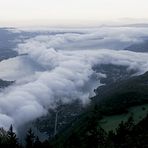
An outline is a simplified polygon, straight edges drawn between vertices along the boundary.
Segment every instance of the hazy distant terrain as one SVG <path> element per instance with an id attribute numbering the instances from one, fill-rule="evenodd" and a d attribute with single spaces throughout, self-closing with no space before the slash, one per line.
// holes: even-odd
<path id="1" fill-rule="evenodd" d="M 16 43 L 15 41 L 18 37 L 18 35 L 16 34 L 14 34 L 10 32 L 5 28 L 0 28 L 0 61 L 4 59 L 6 59 L 17 56 L 17 52 L 12 50 L 16 47 Z"/>
<path id="2" fill-rule="evenodd" d="M 138 43 L 131 45 L 130 46 L 125 48 L 125 50 L 128 50 L 138 52 L 148 52 L 148 40 L 144 40 L 142 43 Z"/>

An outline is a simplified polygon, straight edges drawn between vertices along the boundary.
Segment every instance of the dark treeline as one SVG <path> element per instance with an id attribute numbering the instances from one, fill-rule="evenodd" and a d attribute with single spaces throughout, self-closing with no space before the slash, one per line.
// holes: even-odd
<path id="1" fill-rule="evenodd" d="M 95 116 L 90 117 L 90 119 L 88 119 L 88 122 L 85 127 L 80 127 L 76 128 L 71 132 L 69 136 L 65 138 L 60 136 L 56 141 L 55 139 L 54 146 L 57 148 L 148 148 L 148 115 L 143 119 L 142 119 L 140 123 L 136 124 L 135 123 L 133 119 L 133 117 L 129 117 L 129 119 L 125 122 L 121 121 L 121 122 L 118 126 L 115 131 L 111 131 L 107 132 L 102 128 L 99 126 L 99 122 L 97 117 Z"/>
<path id="2" fill-rule="evenodd" d="M 12 124 L 7 132 L 2 127 L 0 130 L 0 148 L 147 148 L 148 146 L 148 115 L 143 119 L 142 119 L 140 123 L 136 124 L 134 122 L 133 118 L 131 117 L 125 122 L 122 121 L 118 126 L 115 131 L 111 131 L 107 132 L 99 126 L 98 120 L 99 119 L 94 116 L 91 117 L 88 122 L 87 126 L 82 129 L 82 132 L 78 130 L 74 130 L 70 132 L 68 137 L 63 138 L 60 134 L 57 136 L 61 138 L 54 137 L 53 139 L 47 140 L 41 142 L 38 136 L 35 136 L 32 130 L 30 128 L 26 133 L 25 142 L 26 143 L 22 145 L 19 141 L 16 134 L 13 130 Z M 60 138 L 65 139 L 63 140 L 59 140 Z"/>
<path id="3" fill-rule="evenodd" d="M 49 142 L 50 141 L 46 140 L 42 142 L 39 140 L 38 136 L 35 136 L 34 131 L 33 133 L 32 129 L 30 129 L 27 131 L 25 139 L 24 138 L 25 144 L 22 144 L 17 137 L 16 133 L 13 130 L 13 126 L 11 125 L 9 130 L 7 131 L 2 128 L 0 128 L 0 148 L 52 148 L 52 147 Z"/>

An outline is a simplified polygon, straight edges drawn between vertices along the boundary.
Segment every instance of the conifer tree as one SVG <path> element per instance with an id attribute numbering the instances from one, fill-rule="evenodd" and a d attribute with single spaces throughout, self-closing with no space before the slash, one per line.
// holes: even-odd
<path id="1" fill-rule="evenodd" d="M 31 128 L 30 128 L 27 133 L 26 137 L 25 141 L 26 139 L 26 148 L 33 148 L 35 140 L 35 136 Z"/>
<path id="2" fill-rule="evenodd" d="M 9 147 L 13 148 L 17 148 L 18 146 L 18 140 L 15 133 L 13 131 L 13 126 L 11 125 L 8 132 L 8 143 Z"/>
<path id="3" fill-rule="evenodd" d="M 40 141 L 38 136 L 37 136 L 34 143 L 34 147 L 37 148 L 41 148 L 42 144 L 41 141 Z"/>

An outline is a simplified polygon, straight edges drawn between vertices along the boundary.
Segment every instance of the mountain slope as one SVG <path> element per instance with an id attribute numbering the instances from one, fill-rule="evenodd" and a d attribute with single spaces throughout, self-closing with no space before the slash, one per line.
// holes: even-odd
<path id="1" fill-rule="evenodd" d="M 137 52 L 148 52 L 148 40 L 146 40 L 141 43 L 139 43 L 133 44 L 123 50 L 127 50 Z"/>
<path id="2" fill-rule="evenodd" d="M 73 143 L 78 143 L 81 145 L 74 145 L 73 148 L 78 147 L 88 147 L 85 145 L 88 145 L 87 140 L 86 137 L 89 137 L 92 131 L 93 140 L 94 139 L 95 139 L 98 133 L 93 132 L 93 131 L 97 131 L 102 133 L 104 138 L 105 136 L 106 138 L 106 132 L 100 127 L 99 122 L 107 116 L 113 117 L 111 116 L 117 115 L 128 114 L 130 108 L 136 106 L 144 104 L 148 104 L 148 72 L 142 75 L 133 77 L 123 81 L 113 83 L 106 86 L 99 87 L 97 90 L 97 94 L 96 96 L 92 98 L 92 102 L 91 104 L 83 114 L 82 114 L 70 124 L 70 126 L 65 129 L 57 135 L 56 139 L 53 140 L 53 145 L 56 147 L 69 147 L 68 141 L 71 141 L 73 138 Z M 146 109 L 145 112 L 147 111 Z M 122 117 L 121 120 L 122 122 Z"/>
<path id="3" fill-rule="evenodd" d="M 13 81 L 5 81 L 1 79 L 0 80 L 0 89 L 7 87 L 13 83 Z"/>

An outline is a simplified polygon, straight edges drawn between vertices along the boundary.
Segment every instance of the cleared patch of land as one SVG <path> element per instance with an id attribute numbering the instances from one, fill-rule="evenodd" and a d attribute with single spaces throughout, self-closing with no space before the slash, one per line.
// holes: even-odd
<path id="1" fill-rule="evenodd" d="M 101 127 L 107 131 L 114 130 L 118 127 L 119 123 L 121 123 L 121 121 L 125 121 L 123 122 L 127 121 L 130 116 L 132 116 L 135 122 L 136 123 L 140 122 L 148 113 L 148 104 L 144 104 L 146 105 L 143 105 L 132 107 L 128 109 L 128 113 L 126 114 L 117 115 L 109 116 L 104 117 L 101 121 L 100 119 L 100 123 Z"/>

